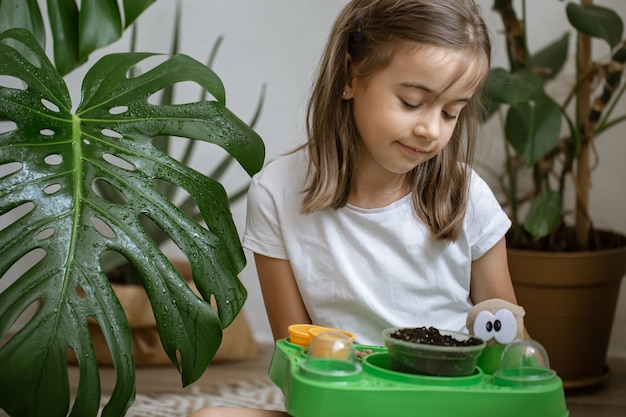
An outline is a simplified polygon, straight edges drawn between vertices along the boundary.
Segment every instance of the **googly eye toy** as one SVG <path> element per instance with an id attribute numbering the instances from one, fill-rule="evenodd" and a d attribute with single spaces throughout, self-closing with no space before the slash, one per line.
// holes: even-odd
<path id="1" fill-rule="evenodd" d="M 474 335 L 486 341 L 487 345 L 505 345 L 512 342 L 513 340 L 523 338 L 523 318 L 525 314 L 525 310 L 521 307 L 501 299 L 490 299 L 477 304 L 473 306 L 468 313 L 467 320 L 467 329 Z"/>
<path id="2" fill-rule="evenodd" d="M 523 318 L 526 312 L 522 307 L 501 299 L 488 299 L 473 306 L 468 313 L 466 324 L 467 328 L 470 333 L 486 342 L 486 347 L 479 359 L 479 366 L 487 373 L 492 373 L 499 367 L 501 354 L 505 346 L 515 341 L 524 337 L 524 325 Z"/>

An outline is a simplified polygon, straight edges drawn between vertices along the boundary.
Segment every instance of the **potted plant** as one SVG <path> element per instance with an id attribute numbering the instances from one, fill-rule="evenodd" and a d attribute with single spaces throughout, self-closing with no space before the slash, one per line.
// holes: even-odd
<path id="1" fill-rule="evenodd" d="M 492 68 L 486 89 L 487 115 L 500 114 L 505 144 L 504 172 L 499 178 L 500 190 L 513 225 L 507 237 L 509 264 L 519 302 L 526 310 L 526 324 L 531 335 L 546 347 L 554 367 L 563 379 L 566 388 L 596 385 L 606 377 L 606 354 L 621 279 L 626 272 L 626 237 L 619 233 L 595 228 L 588 212 L 590 180 L 593 168 L 599 159 L 594 155 L 594 142 L 607 130 L 626 120 L 624 115 L 614 115 L 615 107 L 626 87 L 622 81 L 623 64 L 626 59 L 622 19 L 613 10 L 594 4 L 589 0 L 563 5 L 572 30 L 536 53 L 529 53 L 526 33 L 532 29 L 532 23 L 518 17 L 512 0 L 494 0 L 494 10 L 499 13 L 504 24 L 509 69 Z M 560 98 L 548 92 L 549 83 L 573 65 L 576 75 L 570 89 Z M 594 62 L 591 52 L 591 38 L 601 39 L 609 52 L 607 62 Z M 575 60 L 568 61 L 570 40 L 575 41 Z M 568 192 L 574 195 L 573 204 L 567 201 Z M 521 1 L 524 15 L 526 3 Z"/>
<path id="2" fill-rule="evenodd" d="M 102 266 L 103 255 L 117 251 L 135 267 L 150 299 L 164 350 L 182 375 L 182 383 L 187 386 L 202 374 L 220 344 L 222 329 L 230 324 L 244 304 L 246 292 L 236 276 L 246 264 L 229 208 L 228 197 L 220 183 L 179 162 L 153 145 L 152 138 L 169 135 L 214 143 L 232 155 L 250 175 L 260 170 L 264 157 L 263 142 L 253 130 L 225 107 L 223 84 L 208 67 L 185 55 L 173 56 L 139 76 L 127 77 L 133 67 L 154 54 L 128 53 L 106 55 L 91 67 L 83 81 L 81 102 L 74 111 L 62 74 L 50 61 L 31 30 L 10 29 L 0 33 L 0 120 L 4 119 L 0 133 L 0 215 L 10 223 L 0 230 L 0 276 L 4 277 L 28 256 L 36 258 L 31 266 L 0 294 L 0 362 L 4 364 L 0 377 L 0 407 L 11 415 L 65 416 L 70 408 L 67 362 L 68 350 L 75 353 L 81 375 L 71 414 L 85 416 L 98 414 L 100 395 L 98 371 L 88 327 L 91 318 L 100 326 L 112 357 L 117 377 L 113 394 L 103 409 L 102 416 L 123 416 L 134 399 L 134 362 L 127 320 Z M 202 297 L 196 295 L 143 227 L 147 221 L 167 233 L 189 260 L 194 282 Z M 147 101 L 151 95 L 181 81 L 194 81 L 210 94 L 213 99 L 178 105 L 154 105 Z M 106 19 L 119 20 L 119 13 L 89 14 L 89 6 L 78 11 L 74 2 L 64 2 L 48 13 L 57 20 L 52 32 L 63 29 L 65 37 L 90 18 L 76 15 L 87 13 L 95 26 Z M 157 185 L 164 182 L 183 188 L 195 201 L 204 219 L 198 222 L 166 198 Z M 36 2 L 4 2 L 0 6 L 12 3 L 15 20 L 35 10 Z M 8 335 L 14 323 L 30 307 L 36 310 L 32 318 L 14 334 Z M 123 197 L 121 202 L 97 191 L 99 184 Z M 126 2 L 147 7 L 152 1 Z M 210 306 L 209 299 L 216 299 L 217 311 Z"/>

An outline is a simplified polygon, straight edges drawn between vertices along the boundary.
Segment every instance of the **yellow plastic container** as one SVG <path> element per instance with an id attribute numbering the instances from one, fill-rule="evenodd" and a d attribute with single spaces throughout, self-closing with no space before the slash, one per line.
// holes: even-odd
<path id="1" fill-rule="evenodd" d="M 331 328 L 310 324 L 293 324 L 288 327 L 289 337 L 290 342 L 303 347 L 308 347 L 312 339 L 322 333 L 327 332 L 333 332 L 340 333 L 348 337 L 353 342 L 356 340 L 353 334 L 344 330 Z"/>
<path id="2" fill-rule="evenodd" d="M 301 346 L 306 347 L 310 344 L 311 338 L 310 330 L 314 328 L 321 327 L 316 325 L 308 324 L 293 324 L 288 327 L 289 337 L 289 341 L 294 344 Z"/>

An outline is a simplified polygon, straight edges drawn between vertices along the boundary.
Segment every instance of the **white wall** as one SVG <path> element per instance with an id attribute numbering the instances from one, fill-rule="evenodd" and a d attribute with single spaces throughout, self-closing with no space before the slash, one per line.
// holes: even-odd
<path id="1" fill-rule="evenodd" d="M 220 34 L 226 36 L 214 67 L 226 85 L 228 106 L 244 120 L 249 120 L 255 107 L 261 84 L 268 83 L 264 111 L 256 129 L 266 142 L 268 160 L 300 143 L 304 136 L 304 110 L 313 74 L 329 28 L 335 15 L 348 0 L 183 0 L 184 29 L 180 50 L 204 62 L 213 43 Z M 621 128 L 610 132 L 597 143 L 598 157 L 601 163 L 594 176 L 592 213 L 598 225 L 610 227 L 626 233 L 626 199 L 620 195 L 626 175 L 626 166 L 623 162 L 626 146 Z M 175 1 L 159 0 L 139 20 L 138 51 L 169 52 Z M 530 29 L 530 49 L 535 50 L 566 30 L 563 2 L 528 1 Z M 245 312 L 259 341 L 269 342 L 271 337 L 251 257 L 241 277 L 250 292 Z M 494 169 L 500 168 L 501 143 L 497 128 L 488 127 L 482 144 L 479 158 Z M 611 355 L 626 356 L 626 294 L 623 288 L 610 351 Z M 499 17 L 491 9 L 493 0 L 477 0 L 484 7 L 484 16 L 494 35 L 495 65 L 505 65 Z M 626 20 L 626 2 L 621 0 L 597 0 L 598 4 L 611 6 Z M 233 208 L 236 223 L 242 233 L 245 214 L 245 203 L 237 203 Z M 242 170 L 234 169 L 225 185 L 230 188 L 247 180 Z M 83 70 L 69 76 L 75 102 L 79 99 L 78 87 Z M 128 49 L 127 36 L 103 52 Z M 211 149 L 197 159 L 215 158 L 215 151 Z M 597 48 L 598 53 L 606 55 L 606 49 Z M 621 114 L 626 113 L 626 107 L 622 106 Z M 197 93 L 193 92 L 191 98 L 196 99 Z"/>
<path id="2" fill-rule="evenodd" d="M 328 30 L 337 11 L 345 4 L 346 0 L 301 1 L 279 0 L 239 0 L 208 3 L 198 1 L 186 1 L 186 9 L 194 19 L 187 28 L 190 38 L 183 40 L 183 47 L 196 56 L 203 57 L 203 48 L 193 48 L 193 36 L 200 36 L 208 42 L 219 34 L 224 34 L 226 38 L 215 68 L 225 82 L 230 105 L 242 117 L 250 113 L 259 83 L 268 82 L 268 93 L 265 110 L 257 129 L 266 142 L 268 159 L 288 149 L 304 137 L 304 108 L 312 76 Z M 593 217 L 598 226 L 607 226 L 626 233 L 626 198 L 619 198 L 619 187 L 626 177 L 626 168 L 621 161 L 622 155 L 626 155 L 626 144 L 620 127 L 598 140 L 597 148 L 601 164 L 595 174 L 591 200 Z M 530 48 L 532 52 L 566 31 L 567 25 L 562 2 L 528 1 Z M 254 265 L 250 257 L 249 264 L 241 276 L 251 293 L 245 310 L 259 340 L 270 341 L 271 337 L 256 279 Z M 626 356 L 626 285 L 623 285 L 610 351 L 611 355 Z M 485 140 L 480 146 L 480 159 L 494 170 L 500 168 L 501 142 L 497 128 L 490 126 L 485 129 Z M 491 9 L 493 0 L 478 0 L 484 10 L 484 16 L 494 36 L 494 65 L 505 65 L 500 18 Z M 597 3 L 614 8 L 626 20 L 626 2 L 618 0 L 604 0 Z M 235 206 L 235 215 L 241 231 L 245 214 L 244 203 Z M 600 56 L 607 55 L 607 49 L 599 43 L 595 50 Z M 201 31 L 196 30 L 198 18 L 206 19 Z M 157 16 L 157 7 L 167 8 L 161 2 L 149 13 Z M 626 113 L 626 105 L 622 105 L 619 114 Z"/>

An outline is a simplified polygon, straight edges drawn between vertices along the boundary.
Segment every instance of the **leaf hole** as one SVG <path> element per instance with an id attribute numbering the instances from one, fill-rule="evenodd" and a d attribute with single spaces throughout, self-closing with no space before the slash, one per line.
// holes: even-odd
<path id="1" fill-rule="evenodd" d="M 38 264 L 39 262 L 43 260 L 46 254 L 45 250 L 41 248 L 36 248 L 26 253 L 20 258 L 16 260 L 0 279 L 0 281 L 8 287 L 16 281 L 23 275 Z"/>
<path id="2" fill-rule="evenodd" d="M 92 224 L 96 230 L 99 234 L 106 238 L 112 239 L 116 237 L 116 235 L 112 228 L 102 219 L 98 217 L 95 217 L 91 219 Z"/>
<path id="3" fill-rule="evenodd" d="M 110 109 L 109 108 L 109 113 L 113 115 L 118 115 L 126 113 L 128 110 L 129 109 L 128 106 L 117 106 Z"/>
<path id="4" fill-rule="evenodd" d="M 57 183 L 55 184 L 51 184 L 44 188 L 43 191 L 45 193 L 49 195 L 51 195 L 55 193 L 61 189 L 61 184 Z"/>
<path id="5" fill-rule="evenodd" d="M 82 349 L 82 353 L 78 353 L 75 349 L 68 347 L 66 354 L 70 364 L 77 364 L 80 366 L 85 366 L 84 362 L 94 362 L 100 364 L 113 365 L 113 363 L 107 343 L 103 335 L 100 327 L 94 316 L 88 316 L 85 322 L 80 324 L 81 326 L 85 326 L 85 329 L 79 329 L 80 333 L 84 331 L 88 333 L 93 343 L 87 345 Z M 96 349 L 90 349 L 91 345 Z"/>
<path id="6" fill-rule="evenodd" d="M 116 138 L 120 139 L 124 137 L 119 133 L 113 130 L 109 129 L 102 129 L 101 132 L 104 135 L 108 137 Z"/>
<path id="7" fill-rule="evenodd" d="M 86 145 L 90 145 L 91 143 L 88 139 L 84 138 L 86 139 L 83 139 L 83 143 Z"/>
<path id="8" fill-rule="evenodd" d="M 78 361 L 76 353 L 74 349 L 70 347 L 68 347 L 66 352 L 66 356 L 68 361 L 68 363 L 78 363 Z"/>
<path id="9" fill-rule="evenodd" d="M 175 259 L 189 259 L 204 255 L 198 251 L 194 251 L 188 247 L 187 248 L 189 252 L 186 253 L 178 244 L 175 237 L 170 235 L 149 217 L 144 214 L 140 214 L 138 217 L 139 222 L 148 235 L 162 252 L 167 254 L 168 258 Z"/>
<path id="10" fill-rule="evenodd" d="M 93 352 L 95 363 L 102 364 L 114 365 L 111 353 L 110 352 L 107 341 L 104 336 L 103 328 L 94 316 L 89 316 L 87 322 L 88 330 L 92 339 L 93 345 L 97 347 Z M 113 332 L 112 327 L 109 331 Z M 87 359 L 91 361 L 91 358 Z"/>
<path id="11" fill-rule="evenodd" d="M 52 111 L 56 113 L 60 113 L 60 108 L 54 103 L 44 98 L 42 98 L 41 101 L 45 108 Z"/>
<path id="12" fill-rule="evenodd" d="M 75 288 L 75 290 L 80 299 L 84 299 L 86 296 L 86 294 L 82 286 L 78 285 Z"/>
<path id="13" fill-rule="evenodd" d="M 108 201 L 118 204 L 125 204 L 129 201 L 127 197 L 118 189 L 114 185 L 107 181 L 102 179 L 96 179 L 92 184 L 92 190 L 101 198 Z"/>
<path id="14" fill-rule="evenodd" d="M 0 178 L 3 178 L 17 172 L 21 170 L 23 165 L 19 162 L 11 162 L 0 165 Z"/>
<path id="15" fill-rule="evenodd" d="M 52 184 L 44 188 L 44 193 L 51 195 L 57 192 L 62 188 L 61 184 L 57 183 L 53 184 Z"/>
<path id="16" fill-rule="evenodd" d="M 103 155 L 103 159 L 113 165 L 118 167 L 129 171 L 133 171 L 137 168 L 132 164 L 124 159 L 112 154 L 108 153 L 104 153 Z"/>
<path id="17" fill-rule="evenodd" d="M 100 260 L 102 267 L 105 271 L 109 282 L 120 284 L 133 284 L 142 285 L 141 279 L 137 270 L 128 260 L 124 255 L 116 251 L 106 250 L 101 255 Z"/>
<path id="18" fill-rule="evenodd" d="M 31 48 L 25 44 L 15 39 L 9 38 L 5 38 L 0 42 L 16 50 L 20 54 L 31 64 L 39 69 L 42 69 L 42 64 L 39 58 L 36 54 L 32 52 Z"/>
<path id="19" fill-rule="evenodd" d="M 1 231 L 13 224 L 17 222 L 21 219 L 26 216 L 34 210 L 35 206 L 34 202 L 27 202 L 15 207 L 0 215 L 0 231 Z"/>
<path id="20" fill-rule="evenodd" d="M 137 217 L 140 223 L 149 236 L 154 242 L 158 246 L 163 243 L 171 240 L 171 238 L 168 233 L 159 226 L 154 220 L 142 213 Z"/>
<path id="21" fill-rule="evenodd" d="M 35 237 L 35 239 L 41 241 L 47 239 L 55 234 L 55 229 L 51 227 L 43 230 L 38 233 Z"/>
<path id="22" fill-rule="evenodd" d="M 40 130 L 40 134 L 41 134 L 45 136 L 54 136 L 55 132 L 54 130 L 47 128 Z"/>
<path id="23" fill-rule="evenodd" d="M 0 120 L 0 135 L 15 131 L 17 130 L 17 124 L 14 122 L 10 120 Z"/>
<path id="24" fill-rule="evenodd" d="M 0 75 L 0 87 L 3 87 L 11 89 L 15 89 L 24 91 L 27 90 L 27 86 L 25 82 L 21 79 L 13 76 L 4 75 Z"/>
<path id="25" fill-rule="evenodd" d="M 91 187 L 98 197 L 116 204 L 124 204 L 128 203 L 128 198 L 119 190 L 111 183 L 105 180 L 97 179 L 92 183 Z"/>
<path id="26" fill-rule="evenodd" d="M 127 78 L 130 79 L 134 78 L 142 74 L 144 74 L 153 69 L 167 60 L 169 58 L 165 55 L 160 54 L 158 55 L 154 55 L 147 57 L 141 61 L 130 68 L 126 75 Z"/>
<path id="27" fill-rule="evenodd" d="M 181 370 L 183 369 L 183 362 L 182 355 L 180 351 L 181 350 L 176 350 L 176 358 L 178 369 Z"/>
<path id="28" fill-rule="evenodd" d="M 60 154 L 50 154 L 44 158 L 44 162 L 47 164 L 52 166 L 59 165 L 63 162 L 63 156 Z"/>
<path id="29" fill-rule="evenodd" d="M 30 270 L 36 267 L 38 263 L 42 261 L 46 255 L 46 251 L 41 248 L 35 248 L 25 254 L 14 262 L 4 274 L 0 277 L 0 281 L 5 289 L 2 291 L 11 291 L 10 287 Z M 15 303 L 15 309 L 23 309 L 11 324 L 9 324 L 8 334 L 15 334 L 29 322 L 41 308 L 43 304 L 43 299 L 36 298 L 26 306 Z M 0 342 L 0 347 L 8 341 L 7 339 Z"/>
<path id="30" fill-rule="evenodd" d="M 189 193 L 187 190 L 171 182 L 156 177 L 152 182 L 154 187 L 161 195 L 169 200 L 186 214 L 191 217 L 197 216 L 199 212 L 198 206 L 194 198 Z"/>
<path id="31" fill-rule="evenodd" d="M 42 299 L 37 299 L 24 309 L 20 315 L 16 319 L 8 330 L 5 337 L 0 339 L 0 349 L 21 329 L 32 319 L 41 308 L 43 301 Z"/>
<path id="32" fill-rule="evenodd" d="M 162 104 L 164 94 L 169 93 L 167 89 L 171 89 L 171 98 L 167 99 L 164 104 L 168 104 L 176 105 L 192 103 L 198 100 L 209 100 L 216 101 L 216 99 L 201 86 L 197 83 L 192 81 L 184 81 L 175 83 L 168 87 L 155 92 L 148 97 L 148 103 L 154 105 L 158 105 Z"/>

